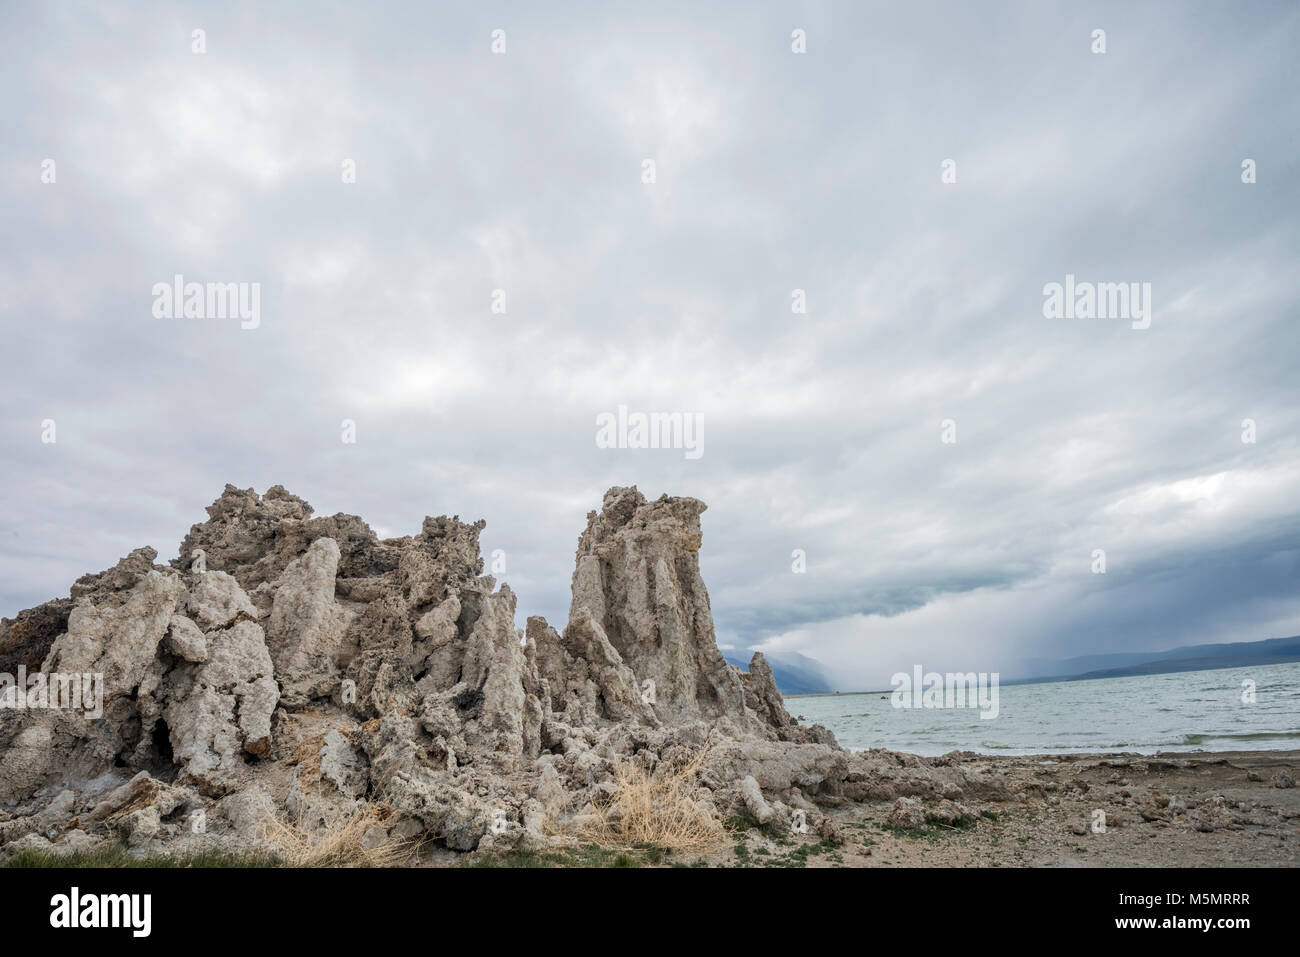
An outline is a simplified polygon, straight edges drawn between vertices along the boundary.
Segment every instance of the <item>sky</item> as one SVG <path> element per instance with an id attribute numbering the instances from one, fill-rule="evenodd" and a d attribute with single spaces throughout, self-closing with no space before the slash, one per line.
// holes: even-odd
<path id="1" fill-rule="evenodd" d="M 0 305 L 5 359 L 0 399 L 0 616 L 67 594 L 70 582 L 148 544 L 167 561 L 222 488 L 286 486 L 324 514 L 361 514 L 382 537 L 417 533 L 425 514 L 485 519 L 484 554 L 500 549 L 520 613 L 565 623 L 577 536 L 611 485 L 706 501 L 700 558 L 721 645 L 816 657 L 839 688 L 878 687 L 897 669 L 1023 672 L 1029 660 L 1300 634 L 1300 186 L 1299 8 L 1290 3 L 793 3 L 353 4 L 5 4 L 0 39 Z M 700 449 L 600 447 L 597 418 L 618 411 L 679 412 L 702 428 Z M 1077 282 L 1150 284 L 1150 326 L 1122 315 L 1049 317 L 1045 286 Z M 258 319 L 170 316 L 155 290 L 179 275 L 192 282 L 258 284 Z"/>

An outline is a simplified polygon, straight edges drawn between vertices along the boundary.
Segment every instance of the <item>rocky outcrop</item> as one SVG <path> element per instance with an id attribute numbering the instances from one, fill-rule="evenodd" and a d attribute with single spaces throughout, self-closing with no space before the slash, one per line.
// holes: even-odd
<path id="1" fill-rule="evenodd" d="M 652 682 L 655 712 L 671 720 L 710 719 L 721 721 L 735 734 L 753 729 L 752 715 L 746 712 L 741 674 L 726 662 L 716 644 L 707 591 L 699 573 L 698 554 L 702 541 L 700 516 L 707 506 L 693 498 L 663 496 L 651 503 L 634 487 L 608 490 L 600 513 L 589 512 L 587 527 L 580 537 L 572 586 L 571 623 L 588 616 L 640 682 Z"/>
<path id="2" fill-rule="evenodd" d="M 168 630 L 183 588 L 178 574 L 161 572 L 149 566 L 156 553 L 151 549 L 138 549 L 101 577 L 111 582 L 103 590 L 73 589 L 75 605 L 70 613 L 66 631 L 55 640 L 41 669 L 45 672 L 103 674 L 106 698 L 111 702 L 137 692 Z"/>
<path id="3" fill-rule="evenodd" d="M 159 693 L 166 703 L 162 712 L 174 761 L 181 765 L 184 777 L 195 782 L 204 793 L 219 794 L 239 783 L 243 754 L 265 756 L 271 744 L 271 719 L 280 696 L 261 626 L 242 619 L 226 629 L 214 630 L 205 635 L 208 656 L 202 664 L 185 663 L 169 673 Z"/>
<path id="4" fill-rule="evenodd" d="M 267 627 L 267 641 L 280 682 L 281 694 L 286 704 L 300 706 L 314 698 L 329 694 L 337 686 L 341 652 L 345 649 L 347 629 L 354 615 L 335 599 L 335 584 L 340 556 L 339 545 L 329 537 L 315 540 L 303 555 L 291 561 L 276 581 Z"/>
<path id="5" fill-rule="evenodd" d="M 0 673 L 16 675 L 21 667 L 30 672 L 39 670 L 56 638 L 67 631 L 67 623 L 74 603 L 70 598 L 53 600 L 35 608 L 20 611 L 14 619 L 0 619 Z"/>
<path id="6" fill-rule="evenodd" d="M 138 548 L 107 572 L 82 577 L 72 588 L 66 629 L 52 641 L 29 689 L 11 688 L 6 692 L 6 707 L 0 709 L 0 757 L 7 773 L 0 777 L 0 800 L 23 799 L 51 782 L 93 777 L 112 767 L 119 756 L 132 750 L 139 741 L 141 699 L 148 700 L 160 648 L 184 589 L 177 573 L 153 565 L 155 550 Z M 29 700 L 25 708 L 16 707 L 15 693 L 26 690 Z M 49 615 L 33 609 L 26 620 L 48 620 Z M 64 691 L 78 693 L 59 702 Z"/>
<path id="7" fill-rule="evenodd" d="M 643 692 L 638 688 L 638 680 L 589 611 L 582 609 L 560 636 L 541 617 L 529 617 L 526 635 L 535 657 L 539 677 L 545 681 L 551 709 L 575 726 L 597 726 L 603 723 L 629 721 L 653 724 L 657 721 L 652 704 L 652 685 Z"/>
<path id="8" fill-rule="evenodd" d="M 741 808 L 767 821 L 788 822 L 797 803 L 869 792 L 881 768 L 856 762 L 824 729 L 803 727 L 790 717 L 761 654 L 744 674 L 725 662 L 716 645 L 707 591 L 699 573 L 701 501 L 665 496 L 650 502 L 634 488 L 612 488 L 578 540 L 570 619 L 561 631 L 535 616 L 516 629 L 517 596 L 483 572 L 478 540 L 485 523 L 444 516 L 426 518 L 418 535 L 381 540 L 356 516 L 315 517 L 308 503 L 277 486 L 262 494 L 227 486 L 168 567 L 155 565 L 153 549 L 137 549 L 112 568 L 77 580 L 69 595 L 0 623 L 0 662 L 44 673 L 90 673 L 103 677 L 103 716 L 61 709 L 0 709 L 0 799 L 14 808 L 0 841 L 51 830 L 42 813 L 77 823 L 77 839 L 124 840 L 134 849 L 212 838 L 187 816 L 247 847 L 259 817 L 285 814 L 307 828 L 337 826 L 360 806 L 376 808 L 365 838 L 430 839 L 453 851 L 547 844 L 555 820 L 598 813 L 614 789 L 615 771 L 626 761 L 648 768 L 702 758 L 699 800 Z M 940 794 L 944 787 L 920 776 L 911 782 L 919 792 Z"/>
<path id="9" fill-rule="evenodd" d="M 781 741 L 837 745 L 833 735 L 828 729 L 818 725 L 807 727 L 801 726 L 790 716 L 785 707 L 783 697 L 778 690 L 772 670 L 765 657 L 759 652 L 755 652 L 750 663 L 749 672 L 741 674 L 746 707 L 757 716 L 763 725 L 772 729 Z"/>

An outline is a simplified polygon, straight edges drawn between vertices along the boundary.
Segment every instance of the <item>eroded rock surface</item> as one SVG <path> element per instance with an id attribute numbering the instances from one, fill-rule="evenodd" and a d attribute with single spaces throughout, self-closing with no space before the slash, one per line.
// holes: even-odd
<path id="1" fill-rule="evenodd" d="M 263 495 L 227 486 L 168 567 L 154 564 L 155 551 L 138 548 L 111 569 L 78 579 L 68 595 L 0 623 L 0 666 L 103 676 L 103 716 L 58 709 L 0 709 L 0 841 L 83 847 L 87 842 L 119 840 L 140 852 L 164 846 L 258 846 L 269 814 L 310 830 L 333 828 L 369 807 L 364 840 L 432 841 L 451 851 L 547 846 L 569 821 L 604 808 L 621 765 L 678 767 L 699 756 L 697 801 L 720 814 L 740 814 L 789 827 L 820 802 L 913 795 L 954 799 L 990 785 L 967 780 L 961 773 L 873 751 L 860 756 L 839 749 L 828 731 L 792 720 L 761 654 L 744 674 L 725 661 L 715 643 L 708 593 L 698 571 L 703 503 L 689 497 L 648 500 L 635 488 L 611 488 L 579 537 L 569 620 L 561 630 L 534 615 L 518 630 L 516 595 L 484 572 L 477 539 L 485 524 L 444 516 L 426 518 L 418 534 L 382 540 L 357 516 L 315 517 L 308 503 L 276 485 Z"/>
<path id="2" fill-rule="evenodd" d="M 754 724 L 746 709 L 740 673 L 726 662 L 716 644 L 707 591 L 699 574 L 698 551 L 702 542 L 700 516 L 707 506 L 695 499 L 664 496 L 651 503 L 634 487 L 608 490 L 600 513 L 589 512 L 587 527 L 580 539 L 572 587 L 571 624 L 587 616 L 640 681 L 653 681 L 656 712 L 673 719 L 709 718 L 724 721 L 729 730 L 742 731 Z"/>

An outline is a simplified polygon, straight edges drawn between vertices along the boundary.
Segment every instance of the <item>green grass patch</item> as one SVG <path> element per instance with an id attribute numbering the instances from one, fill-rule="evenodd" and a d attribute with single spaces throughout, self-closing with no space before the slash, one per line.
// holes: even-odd
<path id="1" fill-rule="evenodd" d="M 635 868 L 647 863 L 658 863 L 663 860 L 665 852 L 660 848 L 649 848 L 633 851 L 616 851 L 589 844 L 579 848 L 547 851 L 516 850 L 502 854 L 476 855 L 463 866 L 478 868 Z"/>
<path id="2" fill-rule="evenodd" d="M 959 820 L 953 823 L 949 823 L 941 820 L 934 814 L 926 814 L 926 820 L 927 824 L 936 829 L 946 829 L 967 830 L 975 827 L 975 821 L 970 819 Z"/>
<path id="3" fill-rule="evenodd" d="M 910 840 L 923 840 L 929 842 L 936 842 L 942 840 L 949 832 L 943 828 L 926 826 L 918 827 L 906 827 L 885 823 L 880 826 L 883 831 L 901 839 Z"/>
<path id="4" fill-rule="evenodd" d="M 722 820 L 723 827 L 729 832 L 736 834 L 743 834 L 752 829 L 763 829 L 758 821 L 748 814 L 740 814 L 727 817 Z"/>
<path id="5" fill-rule="evenodd" d="M 84 852 L 62 855 L 48 852 L 24 851 L 16 854 L 2 865 L 7 868 L 119 868 L 142 869 L 208 868 L 269 868 L 286 866 L 279 858 L 269 854 L 254 852 L 242 852 L 202 851 L 188 854 L 131 856 L 123 846 L 118 845 Z"/>

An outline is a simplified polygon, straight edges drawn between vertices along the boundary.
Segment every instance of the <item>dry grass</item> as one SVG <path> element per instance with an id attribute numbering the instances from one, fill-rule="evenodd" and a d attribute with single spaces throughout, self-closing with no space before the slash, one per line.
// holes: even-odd
<path id="1" fill-rule="evenodd" d="M 119 820 L 136 811 L 153 805 L 165 786 L 151 777 L 144 777 L 131 780 L 131 793 L 127 800 L 107 817 L 109 822 Z"/>
<path id="2" fill-rule="evenodd" d="M 269 807 L 262 823 L 261 838 L 277 849 L 286 866 L 294 867 L 387 867 L 402 863 L 414 850 L 410 843 L 387 838 L 370 847 L 365 846 L 362 839 L 371 827 L 385 827 L 392 810 L 383 804 L 362 804 L 339 824 L 321 831 L 311 830 L 276 814 Z"/>
<path id="3" fill-rule="evenodd" d="M 697 753 L 689 762 L 673 766 L 662 763 L 652 772 L 630 761 L 620 761 L 615 770 L 615 792 L 603 806 L 596 808 L 599 816 L 580 825 L 577 833 L 580 838 L 607 848 L 655 847 L 670 851 L 707 851 L 726 843 L 725 831 L 713 812 L 697 805 L 695 799 L 698 772 L 707 754 L 707 748 Z"/>
<path id="4" fill-rule="evenodd" d="M 287 763 L 298 766 L 299 770 L 300 787 L 316 786 L 320 781 L 321 759 L 320 751 L 324 744 L 327 733 L 320 733 L 306 736 L 295 743 L 289 754 Z"/>
<path id="5" fill-rule="evenodd" d="M 342 818 L 324 827 L 305 826 L 300 812 L 297 819 L 277 811 L 269 800 L 260 810 L 257 831 L 258 838 L 274 849 L 287 867 L 385 867 L 404 863 L 416 849 L 413 842 L 383 837 L 366 847 L 365 836 L 372 828 L 388 829 L 392 823 L 393 812 L 381 795 L 372 795 L 369 800 L 345 812 Z M 288 750 L 286 763 L 295 767 L 294 777 L 301 792 L 311 798 L 320 799 L 322 790 L 321 751 L 329 734 L 335 730 L 348 737 L 352 729 L 344 726 L 332 727 L 317 721 L 304 723 L 298 730 L 300 735 Z M 324 801 L 327 807 L 334 801 Z"/>

